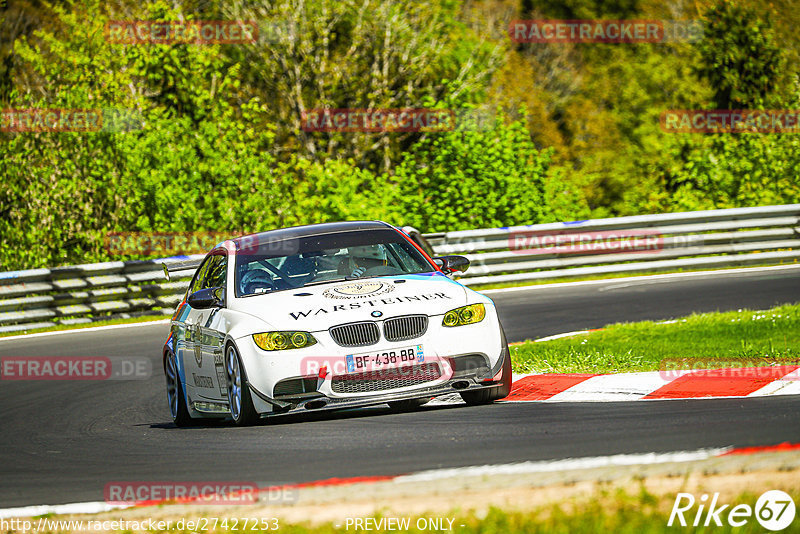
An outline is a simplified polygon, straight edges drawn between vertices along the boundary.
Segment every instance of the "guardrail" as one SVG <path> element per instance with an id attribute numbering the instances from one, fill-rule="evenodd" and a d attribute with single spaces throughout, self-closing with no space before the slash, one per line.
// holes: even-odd
<path id="1" fill-rule="evenodd" d="M 548 279 L 624 273 L 787 263 L 797 262 L 800 257 L 800 204 L 636 216 L 477 230 L 458 231 L 425 235 L 437 255 L 452 254 L 464 255 L 470 259 L 471 266 L 460 281 L 466 285 L 535 281 Z"/>
<path id="2" fill-rule="evenodd" d="M 737 266 L 797 263 L 800 258 L 800 204 L 638 216 L 429 234 L 424 235 L 437 255 L 462 254 L 471 260 L 471 267 L 459 280 L 466 285 L 522 282 L 594 275 Z M 28 330 L 58 324 L 86 323 L 101 319 L 153 314 L 171 314 L 187 288 L 192 269 L 171 274 L 171 282 L 164 279 L 163 263 L 173 268 L 187 261 L 201 259 L 202 255 L 142 261 L 114 262 L 0 273 L 0 332 Z"/>
<path id="3" fill-rule="evenodd" d="M 185 257 L 154 260 L 98 263 L 54 268 L 6 272 L 0 273 L 0 333 L 48 327 L 54 324 L 72 324 L 87 323 L 102 319 L 171 314 L 188 286 L 193 270 L 184 270 L 171 275 L 169 282 L 165 279 L 163 265 L 179 265 L 189 260 L 202 260 L 203 254 Z"/>

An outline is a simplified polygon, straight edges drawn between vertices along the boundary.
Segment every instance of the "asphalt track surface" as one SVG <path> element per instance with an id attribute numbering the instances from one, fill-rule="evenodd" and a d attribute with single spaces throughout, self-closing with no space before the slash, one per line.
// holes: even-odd
<path id="1" fill-rule="evenodd" d="M 287 418 L 245 429 L 222 422 L 186 429 L 175 429 L 170 420 L 158 358 L 169 326 L 164 324 L 0 341 L 0 356 L 152 356 L 155 372 L 150 379 L 134 381 L 30 382 L 0 381 L 0 508 L 103 500 L 103 486 L 113 481 L 187 481 L 254 482 L 265 486 L 342 477 L 392 475 L 428 469 L 628 453 L 665 452 L 709 447 L 770 445 L 800 441 L 800 396 L 737 399 L 689 400 L 605 403 L 539 403 L 428 407 L 413 413 L 394 413 L 378 408 Z M 565 287 L 542 288 L 493 294 L 510 341 L 602 326 L 613 322 L 646 319 L 666 319 L 694 312 L 745 308 L 762 309 L 781 303 L 800 302 L 799 269 L 634 282 L 609 281 Z"/>

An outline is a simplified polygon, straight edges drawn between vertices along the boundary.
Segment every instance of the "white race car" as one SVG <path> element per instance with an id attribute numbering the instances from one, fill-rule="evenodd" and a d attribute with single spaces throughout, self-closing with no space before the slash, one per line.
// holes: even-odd
<path id="1" fill-rule="evenodd" d="M 301 226 L 265 232 L 221 242 L 203 259 L 173 317 L 171 331 L 162 351 L 169 404 L 175 425 L 184 426 L 199 418 L 230 418 L 241 426 L 267 416 L 389 403 L 394 409 L 412 409 L 439 395 L 458 392 L 468 404 L 484 404 L 508 395 L 511 383 L 511 362 L 508 347 L 493 301 L 446 276 L 466 269 L 470 261 L 460 256 L 430 257 L 403 232 L 384 222 L 364 221 Z"/>

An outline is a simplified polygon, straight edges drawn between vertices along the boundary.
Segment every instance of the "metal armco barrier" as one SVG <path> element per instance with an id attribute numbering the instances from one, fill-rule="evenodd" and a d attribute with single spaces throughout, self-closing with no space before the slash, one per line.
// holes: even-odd
<path id="1" fill-rule="evenodd" d="M 458 231 L 424 235 L 437 255 L 460 254 L 471 259 L 471 267 L 459 280 L 466 285 L 518 282 L 620 273 L 645 273 L 671 270 L 796 263 L 800 260 L 800 204 L 637 216 L 489 229 Z M 102 319 L 150 314 L 170 314 L 185 291 L 193 270 L 178 271 L 166 282 L 162 264 L 172 265 L 203 257 L 192 256 L 185 258 L 105 263 L 0 273 L 0 332 L 25 330 L 58 324 L 82 323 Z"/>
<path id="2" fill-rule="evenodd" d="M 636 216 L 569 222 L 428 234 L 426 238 L 438 255 L 461 254 L 469 258 L 472 264 L 460 281 L 466 285 L 535 281 L 557 278 L 671 270 L 771 264 L 794 263 L 800 259 L 800 204 Z"/>
<path id="3" fill-rule="evenodd" d="M 194 270 L 179 271 L 171 275 L 169 283 L 165 278 L 162 264 L 181 264 L 189 260 L 202 260 L 203 254 L 185 257 L 156 260 L 98 263 L 54 268 L 6 272 L 0 273 L 0 332 L 20 331 L 51 326 L 55 324 L 76 324 L 111 318 L 134 317 L 138 315 L 156 315 L 171 314 L 185 291 Z"/>

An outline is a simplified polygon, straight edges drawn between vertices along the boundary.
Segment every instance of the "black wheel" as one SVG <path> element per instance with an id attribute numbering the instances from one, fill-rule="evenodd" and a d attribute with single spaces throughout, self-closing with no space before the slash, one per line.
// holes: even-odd
<path id="1" fill-rule="evenodd" d="M 511 389 L 512 375 L 512 370 L 510 353 L 504 332 L 502 332 L 502 342 L 505 349 L 503 355 L 504 360 L 502 370 L 501 381 L 499 385 L 491 388 L 473 391 L 465 391 L 460 393 L 463 400 L 469 405 L 479 405 L 491 403 L 495 400 L 503 399 L 509 395 Z"/>
<path id="2" fill-rule="evenodd" d="M 232 344 L 227 347 L 225 362 L 227 381 L 227 388 L 229 404 L 232 417 L 235 423 L 240 426 L 246 426 L 251 425 L 258 420 L 258 415 L 253 406 L 252 399 L 247 384 L 246 375 L 236 348 Z"/>
<path id="3" fill-rule="evenodd" d="M 166 355 L 165 368 L 167 395 L 171 414 L 174 424 L 178 427 L 183 427 L 190 426 L 193 422 L 187 408 L 183 388 L 180 382 L 177 363 L 174 353 L 170 351 Z"/>
<path id="4" fill-rule="evenodd" d="M 388 402 L 389 406 L 393 411 L 402 412 L 412 411 L 417 409 L 424 405 L 430 401 L 427 397 L 422 399 L 411 399 L 398 401 L 394 401 Z"/>

